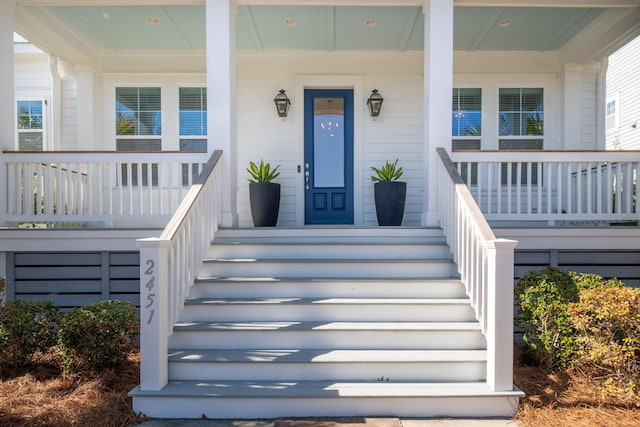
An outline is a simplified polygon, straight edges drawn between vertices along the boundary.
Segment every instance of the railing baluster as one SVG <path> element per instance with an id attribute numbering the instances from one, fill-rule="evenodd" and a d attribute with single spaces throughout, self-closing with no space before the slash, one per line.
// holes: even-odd
<path id="1" fill-rule="evenodd" d="M 508 161 L 507 166 L 507 209 L 506 213 L 511 214 L 512 212 L 512 189 L 513 185 L 512 168 L 513 163 Z"/>
<path id="2" fill-rule="evenodd" d="M 543 181 L 543 163 L 539 162 L 536 162 L 537 182 L 536 181 L 537 201 L 537 213 L 542 215 L 543 211 L 542 209 L 543 195 L 543 190 L 544 186 Z"/>
<path id="3" fill-rule="evenodd" d="M 589 214 L 593 213 L 593 203 L 592 174 L 592 163 L 587 161 L 586 168 L 586 175 L 587 181 L 585 190 L 587 199 L 586 204 L 586 210 L 585 212 Z"/>
<path id="4" fill-rule="evenodd" d="M 633 181 L 632 176 L 632 167 L 630 162 L 625 162 L 624 165 L 625 178 L 623 182 L 624 186 L 625 202 L 624 213 L 631 213 L 632 199 L 633 192 L 632 181 Z"/>

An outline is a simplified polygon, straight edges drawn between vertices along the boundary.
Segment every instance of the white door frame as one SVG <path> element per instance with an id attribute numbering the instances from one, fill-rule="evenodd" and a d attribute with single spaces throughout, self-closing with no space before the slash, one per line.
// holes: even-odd
<path id="1" fill-rule="evenodd" d="M 363 145 L 364 105 L 365 101 L 363 93 L 363 77 L 356 75 L 341 76 L 331 75 L 295 75 L 294 79 L 296 99 L 304 100 L 304 89 L 353 89 L 354 112 L 353 125 L 354 129 L 353 142 L 354 157 L 353 172 L 354 222 L 355 226 L 363 226 L 363 206 L 364 202 L 363 181 Z M 296 226 L 300 227 L 304 226 L 305 220 L 304 195 L 304 176 L 302 172 L 297 177 L 295 188 Z M 304 114 L 296 114 L 294 128 L 300 142 L 296 148 L 296 155 L 297 163 L 304 171 Z"/>

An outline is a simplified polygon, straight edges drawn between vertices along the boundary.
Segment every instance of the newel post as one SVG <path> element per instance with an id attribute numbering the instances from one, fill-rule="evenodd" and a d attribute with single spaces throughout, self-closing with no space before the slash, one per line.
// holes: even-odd
<path id="1" fill-rule="evenodd" d="M 518 241 L 503 239 L 497 239 L 485 243 L 487 259 L 487 328 L 486 332 L 487 344 L 487 382 L 492 391 L 511 391 L 513 387 L 513 359 L 514 285 L 514 250 Z"/>
<path id="2" fill-rule="evenodd" d="M 160 390 L 168 383 L 168 314 L 169 310 L 168 297 L 168 256 L 170 241 L 157 238 L 137 239 L 140 250 L 140 390 Z"/>

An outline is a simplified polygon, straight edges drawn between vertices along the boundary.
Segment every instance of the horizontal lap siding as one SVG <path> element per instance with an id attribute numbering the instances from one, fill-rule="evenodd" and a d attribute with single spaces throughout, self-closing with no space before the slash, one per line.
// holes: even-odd
<path id="1" fill-rule="evenodd" d="M 107 299 L 115 299 L 130 302 L 137 306 L 139 305 L 139 254 L 135 252 L 90 252 L 80 253 L 54 252 L 56 253 L 42 252 L 38 253 L 7 253 L 8 298 L 18 300 L 50 300 L 65 310 Z"/>
<path id="2" fill-rule="evenodd" d="M 640 287 L 640 251 L 589 251 L 547 250 L 545 251 L 515 251 L 515 280 L 517 280 L 529 270 L 541 269 L 547 266 L 557 267 L 563 270 L 597 274 L 606 279 L 616 277 L 627 285 Z"/>

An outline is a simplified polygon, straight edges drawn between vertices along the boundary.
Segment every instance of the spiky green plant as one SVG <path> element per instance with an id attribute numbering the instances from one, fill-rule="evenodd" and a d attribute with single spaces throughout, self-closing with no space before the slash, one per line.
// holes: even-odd
<path id="1" fill-rule="evenodd" d="M 250 162 L 250 166 L 247 170 L 251 177 L 247 180 L 251 183 L 270 182 L 280 175 L 279 169 L 280 165 L 279 165 L 272 169 L 270 163 L 265 163 L 262 159 L 259 164 L 259 165 L 251 161 Z"/>
<path id="2" fill-rule="evenodd" d="M 376 174 L 371 176 L 371 180 L 375 182 L 389 182 L 396 181 L 402 176 L 403 172 L 403 168 L 398 166 L 398 159 L 396 159 L 394 163 L 391 163 L 387 160 L 385 165 L 381 168 L 371 167 L 371 169 Z"/>

